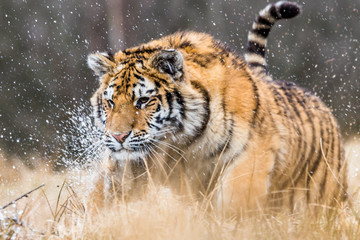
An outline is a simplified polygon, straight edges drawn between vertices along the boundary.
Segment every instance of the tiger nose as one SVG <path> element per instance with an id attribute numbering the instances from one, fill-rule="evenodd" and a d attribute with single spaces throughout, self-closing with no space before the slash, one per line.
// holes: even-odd
<path id="1" fill-rule="evenodd" d="M 130 133 L 131 132 L 127 132 L 125 133 L 115 134 L 111 134 L 118 142 L 123 143 L 129 135 Z"/>

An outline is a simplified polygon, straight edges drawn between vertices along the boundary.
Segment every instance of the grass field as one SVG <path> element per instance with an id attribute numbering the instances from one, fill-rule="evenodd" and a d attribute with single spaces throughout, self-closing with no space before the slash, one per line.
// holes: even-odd
<path id="1" fill-rule="evenodd" d="M 213 210 L 205 211 L 201 201 L 184 201 L 181 197 L 171 193 L 169 189 L 157 186 L 152 186 L 146 195 L 133 202 L 116 201 L 111 205 L 104 209 L 90 213 L 85 211 L 86 193 L 90 183 L 87 171 L 76 171 L 60 173 L 54 173 L 45 165 L 40 165 L 31 170 L 22 165 L 18 160 L 14 159 L 10 162 L 0 158 L 0 206 L 3 206 L 45 182 L 45 186 L 33 192 L 5 209 L 0 210 L 0 239 L 360 239 L 360 198 L 359 194 L 360 174 L 360 144 L 359 139 L 346 143 L 346 155 L 349 162 L 349 190 L 354 203 L 351 207 L 346 209 L 339 207 L 332 215 L 322 215 L 316 218 L 286 213 L 279 213 L 275 215 L 258 214 L 250 217 L 228 218 L 220 216 Z"/>

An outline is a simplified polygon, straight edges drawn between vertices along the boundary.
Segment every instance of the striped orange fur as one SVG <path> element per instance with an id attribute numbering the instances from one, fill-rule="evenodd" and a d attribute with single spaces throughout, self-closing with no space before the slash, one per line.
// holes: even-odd
<path id="1" fill-rule="evenodd" d="M 94 194 L 101 198 L 105 194 L 111 199 L 116 191 L 122 197 L 143 191 L 149 179 L 172 184 L 181 192 L 191 190 L 195 195 L 211 197 L 218 210 L 236 214 L 242 211 L 274 207 L 285 207 L 292 210 L 303 209 L 307 206 L 322 205 L 332 206 L 346 197 L 346 166 L 341 137 L 337 123 L 331 112 L 320 99 L 308 91 L 284 81 L 273 81 L 265 71 L 264 50 L 266 37 L 260 29 L 264 27 L 268 32 L 275 21 L 282 18 L 289 18 L 299 13 L 298 6 L 286 1 L 270 5 L 261 12 L 249 37 L 249 47 L 244 60 L 208 34 L 188 31 L 176 33 L 114 54 L 94 53 L 89 55 L 88 64 L 100 80 L 100 86 L 91 99 L 97 124 L 104 127 L 105 144 L 109 147 L 109 156 L 104 162 L 104 169 Z M 260 32 L 261 37 L 253 37 Z M 265 26 L 265 20 L 271 23 Z"/>

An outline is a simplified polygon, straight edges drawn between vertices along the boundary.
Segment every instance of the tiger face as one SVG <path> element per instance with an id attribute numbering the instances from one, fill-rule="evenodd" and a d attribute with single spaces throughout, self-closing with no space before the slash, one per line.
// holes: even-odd
<path id="1" fill-rule="evenodd" d="M 158 141 L 176 132 L 176 130 L 181 124 L 182 118 L 181 114 L 182 102 L 181 97 L 177 89 L 179 84 L 182 80 L 182 54 L 178 51 L 170 49 L 158 51 L 152 54 L 142 55 L 118 53 L 114 57 L 106 53 L 96 53 L 88 55 L 88 64 L 100 80 L 101 85 L 97 92 L 93 95 L 91 102 L 94 109 L 95 118 L 97 123 L 104 127 L 105 131 L 104 141 L 106 146 L 112 151 L 112 156 L 118 160 L 138 160 L 148 155 L 157 144 Z"/>

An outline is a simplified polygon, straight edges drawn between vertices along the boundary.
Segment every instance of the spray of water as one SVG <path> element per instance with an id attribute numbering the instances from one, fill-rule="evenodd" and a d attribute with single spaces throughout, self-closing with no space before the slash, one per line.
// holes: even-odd
<path id="1" fill-rule="evenodd" d="M 53 151 L 57 150 L 52 154 L 58 155 L 56 163 L 60 169 L 64 169 L 67 174 L 64 180 L 70 186 L 75 188 L 82 193 L 84 199 L 92 190 L 92 183 L 100 170 L 95 167 L 97 163 L 101 162 L 105 154 L 105 147 L 103 143 L 103 136 L 104 129 L 101 129 L 94 124 L 91 107 L 89 101 L 83 100 L 74 100 L 66 103 L 67 105 L 71 105 L 71 107 L 65 105 L 56 107 L 68 116 L 60 124 L 51 126 L 56 129 L 56 135 L 51 142 L 47 142 L 46 146 Z M 15 201 L 11 206 L 4 208 L 0 208 L 0 240 L 3 236 L 7 239 L 16 239 L 24 233 L 20 233 L 24 226 L 28 226 L 27 220 L 22 219 L 23 210 L 18 208 Z"/>
<path id="2" fill-rule="evenodd" d="M 63 109 L 68 116 L 68 120 L 62 121 L 59 131 L 60 133 L 56 139 L 61 147 L 59 159 L 57 162 L 58 165 L 61 165 L 68 169 L 82 169 L 90 167 L 95 162 L 101 161 L 105 148 L 103 142 L 103 135 L 104 129 L 101 129 L 94 124 L 91 112 L 91 107 L 88 102 L 86 102 L 79 100 L 75 108 L 71 109 Z"/>

